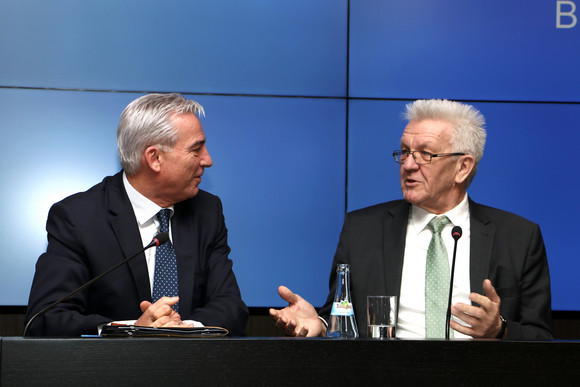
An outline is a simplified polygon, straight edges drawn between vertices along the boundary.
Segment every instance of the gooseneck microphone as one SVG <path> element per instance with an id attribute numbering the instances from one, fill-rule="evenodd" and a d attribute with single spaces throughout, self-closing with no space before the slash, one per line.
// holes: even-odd
<path id="1" fill-rule="evenodd" d="M 451 233 L 454 240 L 454 247 L 452 263 L 451 267 L 450 280 L 450 285 L 448 301 L 447 312 L 446 316 L 445 339 L 449 341 L 449 334 L 451 314 L 451 308 L 453 287 L 454 277 L 455 263 L 456 259 L 457 245 L 458 240 L 462 237 L 462 230 L 460 226 L 456 226 L 452 229 Z"/>
<path id="2" fill-rule="evenodd" d="M 38 312 L 30 318 L 24 329 L 23 336 L 26 336 L 28 329 L 33 321 L 40 316 L 52 309 L 77 293 L 93 284 L 95 282 L 116 269 L 134 258 L 153 246 L 157 247 L 165 243 L 169 240 L 169 234 L 166 232 L 159 232 L 152 240 L 149 244 L 130 257 L 122 261 L 108 270 L 97 276 L 62 298 Z"/>

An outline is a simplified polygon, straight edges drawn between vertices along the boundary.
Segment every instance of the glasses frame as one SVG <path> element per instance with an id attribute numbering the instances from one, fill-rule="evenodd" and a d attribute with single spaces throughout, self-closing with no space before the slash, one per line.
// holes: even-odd
<path id="1" fill-rule="evenodd" d="M 457 152 L 451 153 L 433 153 L 425 151 L 421 151 L 415 150 L 416 151 L 400 150 L 394 150 L 392 154 L 395 160 L 399 164 L 403 164 L 406 160 L 406 159 L 410 154 L 413 158 L 414 162 L 418 165 L 423 165 L 430 164 L 434 157 L 459 156 L 466 155 L 466 153 Z M 423 155 L 429 155 L 429 160 L 427 161 L 421 159 L 418 161 L 414 153 L 419 153 Z M 405 153 L 407 154 L 405 160 L 401 161 L 401 157 Z"/>

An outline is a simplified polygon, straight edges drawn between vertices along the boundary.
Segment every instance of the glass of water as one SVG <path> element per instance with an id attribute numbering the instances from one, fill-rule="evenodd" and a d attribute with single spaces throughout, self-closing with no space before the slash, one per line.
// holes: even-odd
<path id="1" fill-rule="evenodd" d="M 368 338 L 381 339 L 396 338 L 397 311 L 397 296 L 367 296 L 367 316 Z"/>

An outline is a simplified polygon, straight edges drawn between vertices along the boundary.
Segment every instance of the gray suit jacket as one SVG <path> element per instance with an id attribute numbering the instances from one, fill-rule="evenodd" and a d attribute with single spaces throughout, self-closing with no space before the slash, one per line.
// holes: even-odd
<path id="1" fill-rule="evenodd" d="M 471 243 L 470 248 L 470 282 L 472 291 L 483 294 L 483 282 L 487 277 L 491 280 L 501 299 L 501 313 L 508 323 L 508 339 L 523 340 L 536 340 L 551 339 L 551 296 L 547 257 L 541 233 L 538 225 L 514 214 L 478 204 L 469 199 Z M 330 290 L 327 301 L 320 311 L 320 316 L 328 320 L 335 291 L 336 264 L 345 263 L 351 265 L 351 292 L 360 336 L 366 338 L 366 295 L 400 295 L 401 280 L 407 225 L 409 216 L 410 204 L 402 200 L 396 200 L 347 213 L 334 259 L 329 282 Z"/>

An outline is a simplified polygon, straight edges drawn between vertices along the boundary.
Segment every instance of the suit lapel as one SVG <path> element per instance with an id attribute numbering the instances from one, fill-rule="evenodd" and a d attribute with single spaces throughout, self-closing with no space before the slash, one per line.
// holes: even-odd
<path id="1" fill-rule="evenodd" d="M 407 202 L 401 201 L 401 204 L 393 208 L 389 209 L 385 217 L 383 227 L 383 259 L 385 271 L 386 282 L 386 294 L 400 296 L 400 292 L 406 235 L 410 206 Z"/>
<path id="2" fill-rule="evenodd" d="M 489 269 L 495 232 L 495 227 L 486 215 L 483 207 L 469 199 L 470 215 L 470 283 L 472 292 L 484 294 L 483 287 L 483 281 L 489 277 Z"/>
<path id="3" fill-rule="evenodd" d="M 110 186 L 108 190 L 108 200 L 111 217 L 111 224 L 125 259 L 136 253 L 144 247 L 141 244 L 141 237 L 133 209 L 123 186 L 122 177 L 122 172 L 112 177 Z M 144 252 L 128 262 L 137 289 L 140 300 L 151 300 L 151 289 L 146 261 Z"/>
<path id="4" fill-rule="evenodd" d="M 193 202 L 189 199 L 188 201 L 175 204 L 175 213 L 171 220 L 172 224 L 172 235 L 177 258 L 178 272 L 179 294 L 180 299 L 179 303 L 180 313 L 183 316 L 191 315 L 193 302 L 195 265 L 197 258 L 197 244 L 191 242 L 194 237 L 195 227 L 192 212 L 187 206 Z"/>

